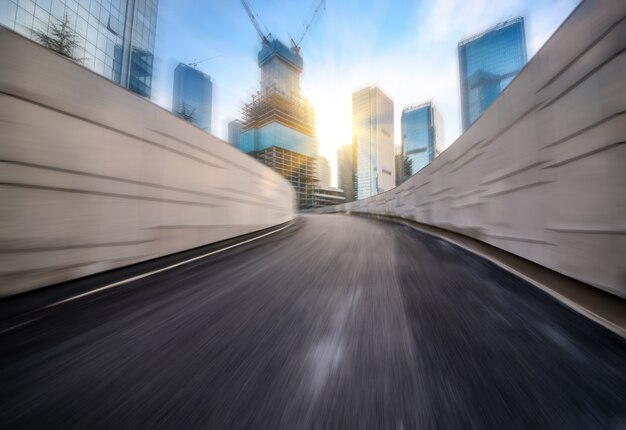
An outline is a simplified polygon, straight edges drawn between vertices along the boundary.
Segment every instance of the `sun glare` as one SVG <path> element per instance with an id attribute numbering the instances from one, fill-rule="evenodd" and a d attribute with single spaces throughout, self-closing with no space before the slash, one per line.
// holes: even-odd
<path id="1" fill-rule="evenodd" d="M 316 134 L 318 141 L 320 154 L 333 162 L 338 148 L 351 142 L 351 101 L 349 93 L 346 97 L 335 99 L 324 98 L 317 100 L 313 99 L 312 104 L 315 109 L 316 115 Z"/>

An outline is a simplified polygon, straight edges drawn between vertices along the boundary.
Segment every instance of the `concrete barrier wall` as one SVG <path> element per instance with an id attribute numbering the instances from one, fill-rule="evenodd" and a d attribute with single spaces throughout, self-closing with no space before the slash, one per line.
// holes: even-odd
<path id="1" fill-rule="evenodd" d="M 574 12 L 487 111 L 450 147 L 429 165 L 395 189 L 368 199 L 326 209 L 323 211 L 356 211 L 399 216 L 465 234 L 622 297 L 626 297 L 626 134 L 626 2 L 622 0 L 585 0 Z"/>
<path id="2" fill-rule="evenodd" d="M 287 222 L 295 216 L 294 193 L 287 181 L 273 171 L 219 139 L 206 133 L 160 108 L 78 65 L 7 30 L 0 28 L 0 211 L 0 295 L 7 295 L 196 247 Z"/>

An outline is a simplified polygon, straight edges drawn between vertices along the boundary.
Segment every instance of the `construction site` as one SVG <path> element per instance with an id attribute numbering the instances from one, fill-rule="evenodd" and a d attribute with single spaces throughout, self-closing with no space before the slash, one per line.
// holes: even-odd
<path id="1" fill-rule="evenodd" d="M 303 68 L 303 60 L 300 54 L 300 45 L 311 23 L 324 4 L 323 0 L 318 5 L 304 32 L 297 42 L 292 39 L 290 48 L 269 34 L 264 34 L 257 21 L 257 17 L 246 0 L 241 1 L 262 42 L 262 47 L 258 55 L 258 64 L 261 71 L 261 88 L 242 109 L 242 130 L 239 147 L 259 161 L 278 172 L 288 180 L 295 189 L 298 209 L 309 209 L 316 206 L 315 194 L 319 180 L 317 169 L 318 150 L 315 135 L 315 114 L 311 105 L 300 93 L 300 78 Z"/>
<path id="2" fill-rule="evenodd" d="M 260 128 L 270 123 L 275 122 L 282 124 L 305 135 L 315 138 L 315 114 L 313 109 L 307 100 L 298 94 L 287 94 L 279 89 L 276 84 L 271 84 L 270 86 L 258 92 L 252 96 L 252 101 L 245 104 L 242 111 L 243 115 L 243 124 L 242 131 L 249 130 L 255 128 Z"/>
<path id="3" fill-rule="evenodd" d="M 265 165 L 269 166 L 287 179 L 295 189 L 298 209 L 302 210 L 317 207 L 315 196 L 318 181 L 317 176 L 317 159 L 299 153 L 275 146 L 269 148 L 251 153 L 250 155 Z"/>

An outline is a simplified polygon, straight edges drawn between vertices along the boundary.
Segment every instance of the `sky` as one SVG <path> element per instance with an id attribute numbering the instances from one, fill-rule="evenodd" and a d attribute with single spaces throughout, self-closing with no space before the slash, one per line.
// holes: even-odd
<path id="1" fill-rule="evenodd" d="M 461 122 L 457 46 L 459 41 L 507 19 L 524 16 L 529 61 L 579 3 L 573 0 L 326 0 L 326 6 L 314 20 L 300 47 L 305 67 L 301 79 L 301 91 L 316 110 L 319 153 L 330 161 L 332 172 L 332 183 L 336 185 L 336 149 L 351 141 L 351 93 L 368 85 L 377 86 L 394 101 L 394 144 L 400 145 L 400 116 L 404 107 L 431 99 L 443 117 L 444 148 L 453 143 L 461 133 Z M 226 141 L 228 121 L 240 117 L 241 108 L 260 87 L 257 54 L 261 46 L 260 39 L 239 0 L 160 0 L 155 51 L 156 55 L 152 100 L 165 108 L 171 109 L 174 70 L 178 63 L 199 61 L 197 68 L 211 76 L 213 83 L 213 104 L 212 133 Z M 248 0 L 259 18 L 264 29 L 287 44 L 290 38 L 299 39 L 320 0 Z"/>

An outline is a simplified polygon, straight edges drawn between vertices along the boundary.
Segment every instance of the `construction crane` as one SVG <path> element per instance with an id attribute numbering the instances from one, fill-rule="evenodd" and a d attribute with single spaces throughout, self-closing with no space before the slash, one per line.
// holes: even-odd
<path id="1" fill-rule="evenodd" d="M 194 61 L 187 64 L 189 66 L 195 68 L 193 69 L 197 68 L 197 65 L 206 61 L 207 61 L 211 60 L 220 56 L 220 54 L 213 56 L 199 61 L 195 61 L 195 58 Z"/>
<path id="2" fill-rule="evenodd" d="M 292 38 L 290 38 L 292 45 L 292 50 L 297 54 L 299 54 L 302 41 L 307 33 L 311 25 L 317 16 L 320 10 L 325 7 L 325 0 L 320 0 L 315 9 L 313 14 L 311 18 L 305 27 L 302 34 L 297 42 Z M 264 46 L 269 44 L 269 40 L 271 36 L 271 32 L 266 35 L 262 31 L 258 21 L 247 0 L 240 0 L 249 17 L 257 32 Z"/>
<path id="3" fill-rule="evenodd" d="M 301 45 L 303 40 L 307 33 L 311 25 L 319 13 L 320 9 L 325 8 L 325 0 L 320 0 L 315 9 L 311 18 L 308 23 L 305 27 L 303 32 L 301 36 L 296 43 L 293 38 L 291 38 L 292 48 L 295 52 L 299 54 Z"/>
<path id="4" fill-rule="evenodd" d="M 259 24 L 250 6 L 246 0 L 240 0 L 242 4 L 254 26 L 258 34 L 261 39 L 263 45 L 269 45 L 269 39 L 270 33 L 266 36 L 261 29 Z"/>

